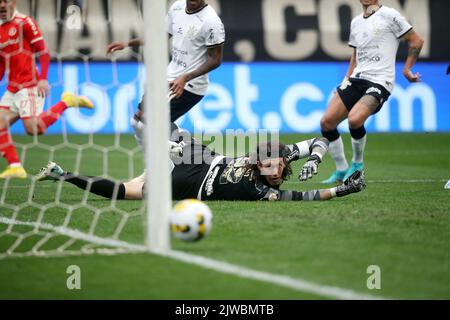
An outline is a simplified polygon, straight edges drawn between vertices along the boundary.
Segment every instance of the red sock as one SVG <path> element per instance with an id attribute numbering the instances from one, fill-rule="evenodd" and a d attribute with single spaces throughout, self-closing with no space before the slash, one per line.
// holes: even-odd
<path id="1" fill-rule="evenodd" d="M 40 115 L 39 118 L 40 129 L 45 131 L 45 129 L 52 125 L 52 124 L 60 118 L 62 114 L 67 108 L 67 104 L 61 101 L 52 106 L 49 110 L 48 110 Z"/>
<path id="2" fill-rule="evenodd" d="M 14 164 L 20 164 L 20 160 L 17 154 L 16 148 L 14 147 L 13 142 L 8 130 L 7 129 L 4 129 L 0 130 L 0 154 L 5 157 L 9 165 Z"/>

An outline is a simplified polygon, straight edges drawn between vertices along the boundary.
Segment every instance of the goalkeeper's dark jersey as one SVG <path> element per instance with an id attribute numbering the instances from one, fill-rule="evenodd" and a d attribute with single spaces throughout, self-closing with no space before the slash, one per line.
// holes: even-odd
<path id="1" fill-rule="evenodd" d="M 179 163 L 174 163 L 175 167 L 172 172 L 172 187 L 173 199 L 178 200 L 190 198 L 196 198 L 204 200 L 304 200 L 317 198 L 317 193 L 278 190 L 264 183 L 264 177 L 257 178 L 257 173 L 248 166 L 249 157 L 231 158 L 217 155 L 207 147 L 193 141 L 183 148 L 183 159 L 190 160 L 188 164 L 184 160 Z M 328 144 L 320 138 L 307 140 L 297 144 L 286 146 L 286 161 L 290 162 L 295 161 L 310 154 L 311 150 L 316 146 L 322 148 L 326 151 Z"/>
<path id="2" fill-rule="evenodd" d="M 272 188 L 256 180 L 255 172 L 247 166 L 249 159 L 247 156 L 230 160 L 228 157 L 228 163 L 224 163 L 225 161 L 213 168 L 207 175 L 201 191 L 201 200 L 261 200 L 268 199 L 271 194 L 278 195 L 278 190 Z"/>
<path id="3" fill-rule="evenodd" d="M 234 159 L 224 157 L 219 163 L 213 166 L 206 164 L 182 164 L 176 165 L 172 172 L 172 187 L 173 199 L 177 200 L 189 198 L 198 198 L 200 194 L 202 200 L 246 200 L 250 201 L 259 200 L 269 200 L 269 198 L 280 200 L 301 200 L 301 192 L 281 191 L 266 185 L 261 181 L 256 179 L 255 172 L 251 169 L 247 167 L 248 157 L 242 157 Z"/>

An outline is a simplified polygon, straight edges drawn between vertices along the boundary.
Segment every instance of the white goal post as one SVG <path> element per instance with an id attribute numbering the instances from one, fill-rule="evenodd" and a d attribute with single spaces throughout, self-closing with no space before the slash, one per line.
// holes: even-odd
<path id="1" fill-rule="evenodd" d="M 166 1 L 144 1 L 143 6 L 145 32 L 144 43 L 144 61 L 146 65 L 145 103 L 146 107 L 145 148 L 145 162 L 148 169 L 146 172 L 147 190 L 147 246 L 150 251 L 157 253 L 164 253 L 170 249 L 169 214 L 171 207 L 171 184 L 169 166 L 169 157 L 167 147 L 167 141 L 169 137 L 169 109 L 167 96 L 168 92 L 166 70 L 168 62 L 168 43 L 167 34 L 165 29 Z"/>
<path id="2" fill-rule="evenodd" d="M 170 253 L 169 215 L 172 205 L 171 183 L 167 142 L 169 138 L 169 112 L 167 70 L 169 52 L 165 20 L 168 6 L 173 0 L 120 0 L 115 1 L 89 0 L 74 4 L 61 1 L 46 0 L 29 7 L 26 1 L 18 2 L 18 11 L 35 18 L 44 35 L 52 60 L 49 72 L 50 93 L 46 99 L 46 111 L 59 101 L 63 90 L 89 96 L 95 106 L 93 110 L 79 110 L 75 108 L 66 111 L 55 123 L 53 130 L 42 136 L 26 137 L 19 130 L 11 131 L 15 147 L 28 174 L 26 179 L 0 179 L 0 259 L 29 256 L 55 256 L 135 252 Z M 119 184 L 139 175 L 146 167 L 146 200 L 134 202 L 119 201 L 100 198 L 90 192 L 90 175 Z M 47 165 L 49 161 L 57 163 L 66 171 L 89 183 L 87 188 L 62 180 L 55 182 L 37 180 L 36 175 L 40 167 Z M 144 162 L 141 148 L 134 139 L 130 120 L 143 93 L 145 107 Z M 144 40 L 143 52 L 128 48 L 107 56 L 104 49 L 113 41 L 126 41 L 137 36 Z M 6 91 L 6 80 L 2 79 L 0 96 Z M 123 26 L 124 17 L 134 19 L 127 26 Z M 0 172 L 6 167 L 6 161 L 0 159 Z M 123 30 L 119 32 L 112 24 L 121 26 Z"/>

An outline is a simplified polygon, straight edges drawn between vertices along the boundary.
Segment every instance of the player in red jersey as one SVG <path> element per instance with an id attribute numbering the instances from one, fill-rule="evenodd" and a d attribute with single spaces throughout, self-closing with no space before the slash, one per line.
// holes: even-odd
<path id="1" fill-rule="evenodd" d="M 0 80 L 6 73 L 8 81 L 7 89 L 0 101 L 0 154 L 5 157 L 9 165 L 0 175 L 0 179 L 9 178 L 26 178 L 27 174 L 20 161 L 8 128 L 20 118 L 27 134 L 33 135 L 45 133 L 46 129 L 56 121 L 68 107 L 78 107 L 93 108 L 93 104 L 86 98 L 77 96 L 69 92 L 63 93 L 60 101 L 45 112 L 43 112 L 44 101 L 49 91 L 47 76 L 50 62 L 50 55 L 39 27 L 31 17 L 19 13 L 16 9 L 16 0 L 0 0 Z M 40 72 L 38 71 L 35 61 L 37 55 L 39 56 Z"/>

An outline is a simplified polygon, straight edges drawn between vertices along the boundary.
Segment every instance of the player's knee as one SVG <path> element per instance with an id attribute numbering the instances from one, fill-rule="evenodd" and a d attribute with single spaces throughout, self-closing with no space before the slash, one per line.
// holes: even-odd
<path id="1" fill-rule="evenodd" d="M 37 135 L 37 128 L 25 127 L 25 131 L 27 135 L 34 136 L 32 135 Z"/>
<path id="2" fill-rule="evenodd" d="M 25 128 L 26 134 L 32 136 L 36 135 L 40 135 L 44 134 L 46 130 L 43 128 L 39 126 L 26 126 Z"/>
<path id="3" fill-rule="evenodd" d="M 350 128 L 359 128 L 363 126 L 365 121 L 365 118 L 357 114 L 349 114 L 348 119 L 348 123 Z"/>
<path id="4" fill-rule="evenodd" d="M 3 130 L 8 129 L 8 122 L 0 119 L 0 130 Z"/>
<path id="5" fill-rule="evenodd" d="M 329 131 L 333 130 L 337 127 L 335 121 L 330 117 L 325 115 L 321 118 L 320 122 L 321 130 L 324 131 Z"/>
<path id="6" fill-rule="evenodd" d="M 7 114 L 0 111 L 0 130 L 8 129 L 9 125 L 9 118 Z"/>

